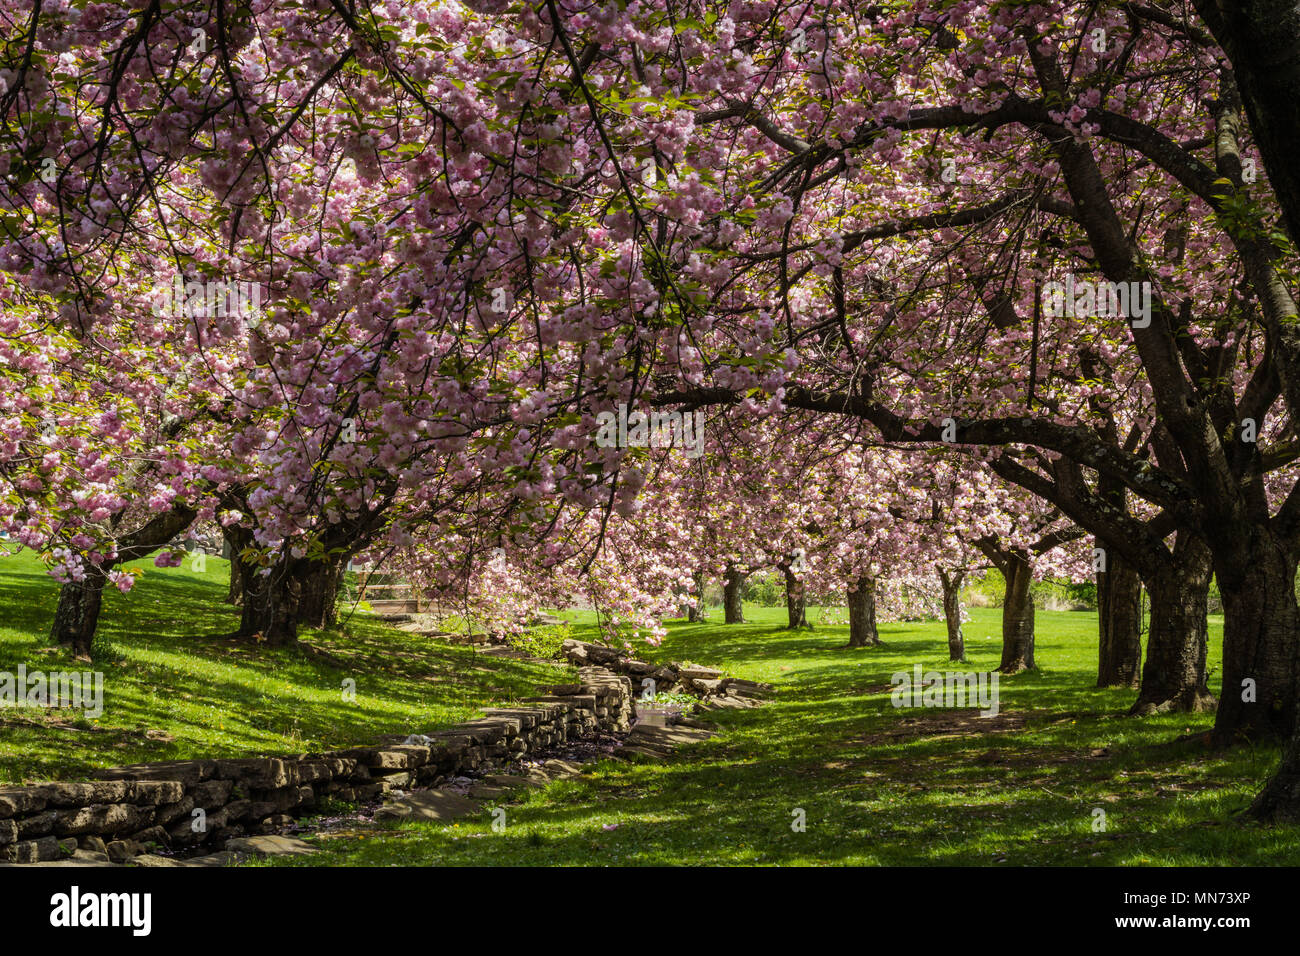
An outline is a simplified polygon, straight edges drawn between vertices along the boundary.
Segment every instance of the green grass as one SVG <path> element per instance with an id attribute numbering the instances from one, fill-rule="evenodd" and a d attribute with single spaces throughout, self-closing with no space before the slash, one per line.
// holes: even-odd
<path id="1" fill-rule="evenodd" d="M 1280 865 L 1300 859 L 1300 830 L 1257 826 L 1238 817 L 1280 756 L 1274 747 L 1215 753 L 1175 738 L 1210 728 L 1212 715 L 1123 716 L 1136 692 L 1095 689 L 1096 615 L 1082 612 L 1038 613 L 1038 671 L 1001 680 L 1001 715 L 983 722 L 968 711 L 894 709 L 890 701 L 890 674 L 917 664 L 948 670 L 942 623 L 884 625 L 883 647 L 848 651 L 844 627 L 791 633 L 779 627 L 784 611 L 746 608 L 754 623 L 738 625 L 671 623 L 663 647 L 645 652 L 652 659 L 686 659 L 723 666 L 736 675 L 774 683 L 779 695 L 764 708 L 719 715 L 723 736 L 681 751 L 667 764 L 602 763 L 590 777 L 558 782 L 508 805 L 506 830 L 493 833 L 489 814 L 450 826 L 415 822 L 369 828 L 362 836 L 314 838 L 323 853 L 258 865 L 836 865 Z M 999 610 L 974 609 L 966 634 L 969 668 L 988 670 L 999 663 Z M 1221 619 L 1211 618 L 1213 686 L 1217 686 Z M 796 809 L 806 813 L 806 832 L 791 830 Z M 1094 831 L 1095 808 L 1106 811 L 1106 830 Z"/>
<path id="2" fill-rule="evenodd" d="M 48 633 L 59 591 L 31 551 L 0 558 L 0 671 L 15 672 L 20 663 L 32 670 L 96 670 L 104 672 L 105 711 L 97 721 L 70 710 L 0 707 L 0 782 L 85 778 L 92 769 L 139 762 L 190 758 L 288 754 L 374 742 L 382 734 L 424 732 L 477 716 L 484 704 L 535 694 L 540 684 L 563 681 L 569 671 L 553 666 L 478 656 L 470 649 L 396 630 L 364 614 L 353 615 L 335 630 L 302 632 L 301 639 L 347 665 L 339 668 L 299 648 L 265 648 L 226 639 L 238 623 L 238 610 L 225 604 L 228 563 L 209 556 L 204 574 L 184 568 L 157 569 L 150 560 L 136 564 L 145 572 L 127 596 L 112 590 L 106 598 L 92 665 L 76 661 L 60 649 L 50 654 Z M 344 700 L 343 680 L 355 680 L 356 701 Z"/>
<path id="3" fill-rule="evenodd" d="M 1300 831 L 1251 825 L 1238 816 L 1279 758 L 1275 747 L 1216 753 L 1176 738 L 1208 729 L 1212 715 L 1123 716 L 1134 692 L 1095 689 L 1096 616 L 1080 612 L 1038 613 L 1038 671 L 1001 679 L 1000 716 L 982 721 L 970 711 L 894 709 L 889 675 L 916 665 L 949 670 L 942 623 L 883 625 L 884 647 L 848 651 L 844 627 L 786 632 L 781 609 L 747 608 L 749 625 L 670 623 L 664 645 L 641 652 L 651 660 L 690 660 L 777 685 L 777 696 L 763 708 L 715 715 L 723 734 L 662 764 L 602 763 L 591 775 L 525 793 L 507 807 L 507 829 L 493 833 L 489 814 L 450 826 L 416 823 L 360 827 L 361 836 L 313 837 L 323 853 L 265 865 L 885 864 L 1100 865 L 1290 864 L 1300 855 Z M 486 703 L 530 695 L 565 672 L 558 667 L 476 656 L 471 650 L 398 631 L 359 613 L 329 632 L 305 632 L 303 640 L 345 662 L 337 668 L 299 648 L 270 649 L 229 641 L 238 613 L 223 603 L 227 565 L 210 557 L 206 573 L 141 565 L 145 572 L 130 595 L 108 595 L 93 666 L 46 647 L 57 588 L 30 553 L 0 558 L 0 669 L 96 669 L 105 672 L 106 710 L 98 721 L 22 708 L 0 708 L 0 781 L 79 778 L 98 767 L 153 760 L 303 752 L 373 741 L 382 734 L 426 731 L 474 716 Z M 974 609 L 966 629 L 969 670 L 988 670 L 999 661 L 999 610 Z M 1212 617 L 1210 668 L 1217 687 L 1221 620 Z M 592 636 L 592 615 L 568 612 L 576 637 Z M 342 680 L 357 681 L 357 702 L 343 701 Z M 807 818 L 804 833 L 790 828 L 796 809 Z M 1097 808 L 1106 811 L 1106 830 L 1092 829 Z"/>

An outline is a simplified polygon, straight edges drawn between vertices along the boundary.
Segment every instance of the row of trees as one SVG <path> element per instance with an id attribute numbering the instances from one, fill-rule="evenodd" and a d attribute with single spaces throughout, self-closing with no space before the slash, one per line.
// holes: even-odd
<path id="1" fill-rule="evenodd" d="M 1225 612 L 1223 689 L 1214 720 L 1219 743 L 1296 736 L 1300 612 L 1292 586 L 1300 553 L 1300 492 L 1296 477 L 1300 355 L 1295 298 L 1300 20 L 1271 4 L 1061 3 L 654 2 L 634 5 L 451 3 L 0 0 L 0 269 L 0 521 L 72 586 L 55 633 L 84 647 L 104 586 L 130 587 L 119 565 L 167 542 L 189 521 L 217 522 L 240 544 L 243 632 L 285 642 L 324 606 L 348 558 L 387 559 L 449 593 L 483 590 L 491 559 L 538 569 L 541 585 L 595 593 L 624 632 L 655 637 L 657 613 L 713 562 L 742 576 L 760 554 L 796 558 L 861 595 L 886 564 L 941 564 L 951 578 L 977 553 L 1007 580 L 1003 669 L 1033 666 L 1033 625 L 1025 603 L 1033 568 L 1071 539 L 1104 553 L 1102 667 L 1129 681 L 1136 666 L 1133 595 L 1145 583 L 1152 610 L 1139 710 L 1204 708 L 1205 583 L 1217 577 Z M 710 412 L 707 459 L 594 442 L 598 414 L 619 406 Z M 1299 814 L 1300 747 L 1294 745 L 1255 808 L 1260 816 Z"/>

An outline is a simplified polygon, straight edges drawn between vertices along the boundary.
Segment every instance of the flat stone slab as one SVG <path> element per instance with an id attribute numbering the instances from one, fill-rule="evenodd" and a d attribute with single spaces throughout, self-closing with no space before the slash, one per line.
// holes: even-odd
<path id="1" fill-rule="evenodd" d="M 705 709 L 737 709 L 754 708 L 760 705 L 756 702 L 747 697 L 733 696 L 715 696 L 702 701 L 699 706 Z"/>
<path id="2" fill-rule="evenodd" d="M 514 794 L 518 788 L 514 787 L 495 786 L 490 784 L 476 783 L 469 791 L 470 797 L 480 800 L 493 801 L 508 797 Z"/>
<path id="3" fill-rule="evenodd" d="M 724 672 L 719 669 L 703 667 L 686 667 L 678 669 L 679 676 L 684 679 L 692 679 L 715 680 L 722 678 Z"/>
<path id="4" fill-rule="evenodd" d="M 529 787 L 539 789 L 546 785 L 541 781 L 533 778 L 507 774 L 491 774 L 483 777 L 483 782 L 495 786 L 511 788 Z"/>
<path id="5" fill-rule="evenodd" d="M 725 695 L 736 698 L 741 698 L 756 701 L 761 701 L 766 699 L 771 696 L 769 692 L 756 690 L 749 688 L 730 686 L 725 689 Z"/>
<path id="6" fill-rule="evenodd" d="M 483 807 L 478 801 L 447 791 L 432 789 L 411 793 L 380 808 L 375 815 L 375 819 L 407 819 L 448 821 L 462 818 L 480 813 Z"/>
<path id="7" fill-rule="evenodd" d="M 37 792 L 34 788 L 12 787 L 0 788 L 0 819 L 11 817 L 18 814 L 39 812 L 46 806 L 46 797 L 44 792 Z"/>
<path id="8" fill-rule="evenodd" d="M 683 716 L 678 719 L 676 727 L 679 729 L 684 728 L 690 728 L 709 731 L 711 727 L 700 720 L 687 716 Z"/>
<path id="9" fill-rule="evenodd" d="M 764 698 L 772 695 L 774 691 L 773 685 L 736 678 L 729 678 L 724 681 L 724 690 L 727 695 L 760 698 Z"/>
<path id="10" fill-rule="evenodd" d="M 547 760 L 542 764 L 542 768 L 553 777 L 559 778 L 576 776 L 582 773 L 582 767 L 575 763 L 557 758 L 552 758 Z"/>
<path id="11" fill-rule="evenodd" d="M 628 739 L 639 738 L 661 744 L 672 746 L 703 741 L 716 735 L 712 732 L 699 729 L 674 727 L 670 728 L 641 725 L 637 725 L 629 735 Z"/>
<path id="12" fill-rule="evenodd" d="M 668 728 L 639 724 L 634 727 L 625 740 L 624 746 L 615 752 L 615 756 L 637 755 L 659 760 L 668 758 L 674 749 L 683 744 L 698 742 L 716 736 L 712 732 L 702 729 L 678 727 Z"/>
<path id="13" fill-rule="evenodd" d="M 249 854 L 261 856 L 282 855 L 305 855 L 317 853 L 318 849 L 297 838 L 279 835 L 260 835 L 256 836 L 238 838 L 227 841 L 225 851 L 235 854 Z"/>
<path id="14" fill-rule="evenodd" d="M 676 743 L 657 739 L 648 735 L 634 733 L 625 738 L 624 746 L 633 746 L 644 749 L 649 749 L 668 756 L 674 750 Z"/>

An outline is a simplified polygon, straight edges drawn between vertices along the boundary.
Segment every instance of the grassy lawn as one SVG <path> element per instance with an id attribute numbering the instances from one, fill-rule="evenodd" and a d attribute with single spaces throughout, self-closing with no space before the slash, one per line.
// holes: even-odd
<path id="1" fill-rule="evenodd" d="M 522 794 L 509 808 L 505 832 L 493 833 L 489 814 L 450 826 L 416 823 L 362 826 L 347 836 L 313 837 L 324 853 L 259 865 L 890 864 L 1116 865 L 1287 864 L 1300 856 L 1300 830 L 1266 829 L 1236 819 L 1279 757 L 1275 748 L 1215 754 L 1179 737 L 1209 728 L 1212 715 L 1126 718 L 1133 691 L 1095 689 L 1096 616 L 1081 612 L 1038 612 L 1038 671 L 1000 680 L 1000 715 L 982 720 L 971 710 L 893 708 L 889 675 L 914 666 L 948 670 L 942 623 L 883 625 L 884 647 L 848 651 L 844 626 L 786 632 L 783 609 L 746 608 L 752 624 L 670 622 L 664 646 L 641 650 L 649 660 L 690 660 L 777 685 L 777 696 L 763 708 L 714 715 L 724 734 L 660 764 L 605 761 L 591 775 Z M 210 557 L 206 573 L 141 565 L 145 572 L 130 595 L 108 595 L 93 666 L 46 646 L 58 588 L 30 553 L 0 557 L 0 670 L 102 670 L 107 702 L 102 717 L 0 707 L 0 782 L 85 777 L 93 768 L 152 760 L 303 752 L 369 742 L 386 733 L 423 732 L 474 716 L 485 704 L 528 695 L 567 672 L 556 666 L 480 657 L 467 649 L 396 630 L 359 613 L 331 632 L 305 632 L 303 640 L 345 663 L 336 667 L 300 648 L 270 649 L 229 641 L 238 612 L 223 603 L 227 565 Z M 1000 610 L 974 608 L 966 632 L 970 670 L 988 670 L 998 662 Z M 1211 685 L 1217 686 L 1220 620 L 1211 618 Z M 590 614 L 570 613 L 577 637 L 592 636 Z M 343 679 L 356 680 L 356 702 L 343 700 Z M 804 833 L 791 828 L 797 809 L 807 821 Z"/>
<path id="2" fill-rule="evenodd" d="M 325 852 L 261 865 L 885 864 L 1026 865 L 1292 865 L 1300 855 L 1300 830 L 1263 828 L 1236 818 L 1279 758 L 1276 748 L 1213 754 L 1195 742 L 1173 743 L 1180 736 L 1210 728 L 1212 715 L 1171 715 L 1145 719 L 1122 717 L 1135 692 L 1095 689 L 1096 615 L 1082 612 L 1039 612 L 1037 626 L 1039 671 L 1002 680 L 1000 716 L 982 721 L 970 711 L 894 709 L 889 698 L 890 674 L 919 664 L 947 671 L 945 635 L 941 623 L 884 625 L 881 648 L 846 651 L 845 627 L 793 633 L 780 628 L 784 610 L 746 608 L 754 623 L 738 626 L 669 624 L 669 637 L 646 657 L 711 663 L 778 686 L 778 696 L 762 709 L 726 712 L 717 718 L 725 734 L 683 751 L 669 764 L 604 763 L 588 778 L 563 781 L 521 796 L 508 810 L 506 830 L 493 833 L 489 814 L 451 826 L 412 822 L 315 841 Z M 1000 611 L 976 609 L 965 631 L 971 670 L 997 666 Z M 1211 684 L 1217 687 L 1221 619 L 1211 619 Z M 806 814 L 806 832 L 791 830 L 797 808 Z M 1095 830 L 1096 809 L 1105 811 L 1105 830 Z"/>
<path id="3" fill-rule="evenodd" d="M 104 672 L 104 713 L 92 720 L 79 712 L 0 707 L 0 782 L 85 778 L 93 768 L 171 759 L 288 754 L 374 742 L 383 733 L 420 733 L 477 716 L 482 705 L 537 693 L 538 684 L 562 681 L 569 671 L 557 667 L 478 656 L 469 649 L 393 629 L 361 613 L 349 618 L 337 630 L 303 632 L 302 639 L 347 665 L 338 668 L 298 648 L 270 649 L 224 639 L 238 624 L 238 610 L 225 604 L 228 563 L 209 556 L 204 574 L 183 568 L 157 569 L 150 560 L 136 564 L 145 572 L 127 596 L 112 590 L 106 597 L 93 664 L 78 662 L 60 650 L 48 654 L 48 633 L 59 591 L 31 552 L 0 556 L 0 671 L 98 670 Z M 343 680 L 355 680 L 355 701 L 344 700 Z"/>

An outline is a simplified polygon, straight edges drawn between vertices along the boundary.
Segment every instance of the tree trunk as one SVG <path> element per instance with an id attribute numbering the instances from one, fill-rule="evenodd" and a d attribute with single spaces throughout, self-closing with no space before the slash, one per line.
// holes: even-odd
<path id="1" fill-rule="evenodd" d="M 116 558 L 96 566 L 88 564 L 83 582 L 70 582 L 62 587 L 51 631 L 51 639 L 72 649 L 77 655 L 89 655 L 102 607 L 104 589 L 109 573 L 114 567 L 147 557 L 190 526 L 198 513 L 185 504 L 175 504 L 170 510 L 156 515 L 140 528 L 117 541 Z"/>
<path id="2" fill-rule="evenodd" d="M 1135 569 L 1121 558 L 1116 549 L 1107 547 L 1107 569 L 1096 574 L 1098 602 L 1099 642 L 1098 687 L 1138 687 L 1140 682 L 1141 660 L 1141 580 Z"/>
<path id="3" fill-rule="evenodd" d="M 337 622 L 337 600 L 343 574 L 346 568 L 346 560 L 335 559 L 327 562 L 297 562 L 294 571 L 300 585 L 298 620 L 301 625 L 316 628 L 325 628 Z"/>
<path id="4" fill-rule="evenodd" d="M 106 581 L 106 569 L 88 566 L 84 580 L 80 582 L 68 582 L 61 587 L 55 616 L 51 630 L 51 639 L 68 648 L 77 656 L 89 656 L 102 606 L 104 588 Z"/>
<path id="5" fill-rule="evenodd" d="M 1300 821 L 1300 727 L 1286 748 L 1281 764 L 1248 809 L 1248 816 L 1267 822 L 1295 823 Z"/>
<path id="6" fill-rule="evenodd" d="M 871 575 L 860 575 L 853 590 L 848 591 L 847 596 L 849 615 L 849 640 L 848 647 L 854 648 L 880 645 L 876 617 L 876 581 Z"/>
<path id="7" fill-rule="evenodd" d="M 1214 731 L 1215 742 L 1225 745 L 1245 739 L 1256 740 L 1272 737 L 1290 738 L 1295 725 L 1297 629 L 1300 620 L 1295 595 L 1296 560 L 1267 528 L 1257 527 L 1249 531 L 1249 558 L 1243 560 L 1224 553 L 1216 554 L 1215 566 L 1224 608 L 1223 684 Z"/>
<path id="8" fill-rule="evenodd" d="M 252 570 L 241 560 L 240 556 L 244 549 L 254 544 L 254 537 L 251 530 L 238 526 L 231 526 L 222 528 L 223 537 L 230 564 L 230 573 L 228 593 L 225 602 L 235 606 L 241 606 L 246 588 L 245 578 Z"/>
<path id="9" fill-rule="evenodd" d="M 788 629 L 809 628 L 806 615 L 806 589 L 804 583 L 788 566 L 783 566 L 785 581 L 786 598 L 788 617 Z"/>
<path id="10" fill-rule="evenodd" d="M 1238 0 L 1232 3 L 1194 0 L 1194 5 L 1233 65 L 1233 72 L 1250 124 L 1253 138 L 1260 151 L 1271 187 L 1293 240 L 1300 244 L 1300 164 L 1295 163 L 1300 146 L 1300 58 L 1295 54 L 1300 45 L 1300 13 L 1294 3 L 1278 3 L 1271 0 Z"/>
<path id="11" fill-rule="evenodd" d="M 741 592 L 746 576 L 733 565 L 729 564 L 726 569 L 724 579 L 724 620 L 726 624 L 735 624 L 744 623 Z"/>
<path id="12" fill-rule="evenodd" d="M 1208 586 L 1211 572 L 1209 550 L 1201 538 L 1179 531 L 1173 553 L 1173 564 L 1149 576 L 1147 588 L 1151 604 L 1147 651 L 1139 696 L 1130 713 L 1137 715 L 1170 712 L 1202 712 L 1214 709 L 1214 700 L 1206 685 L 1207 625 L 1206 621 Z"/>
<path id="13" fill-rule="evenodd" d="M 938 571 L 943 590 L 943 603 L 947 632 L 950 661 L 964 661 L 964 635 L 962 630 L 960 590 L 966 573 L 959 569 L 949 572 L 940 567 Z"/>
<path id="14" fill-rule="evenodd" d="M 687 618 L 689 623 L 701 623 L 704 619 L 704 601 L 705 579 L 703 572 L 699 572 L 694 576 L 695 588 L 695 601 L 689 606 Z"/>
<path id="15" fill-rule="evenodd" d="M 238 636 L 263 641 L 269 645 L 276 646 L 296 643 L 302 582 L 291 563 L 283 560 L 273 566 L 269 574 L 254 573 L 248 576 L 242 604 L 242 613 Z"/>
<path id="16" fill-rule="evenodd" d="M 1028 555 L 1023 550 L 1006 553 L 1000 567 L 1005 579 L 1005 591 L 1003 609 L 1003 651 L 999 670 L 1006 674 L 1012 674 L 1035 667 L 1034 654 L 1034 609 L 1030 592 L 1032 569 Z"/>

